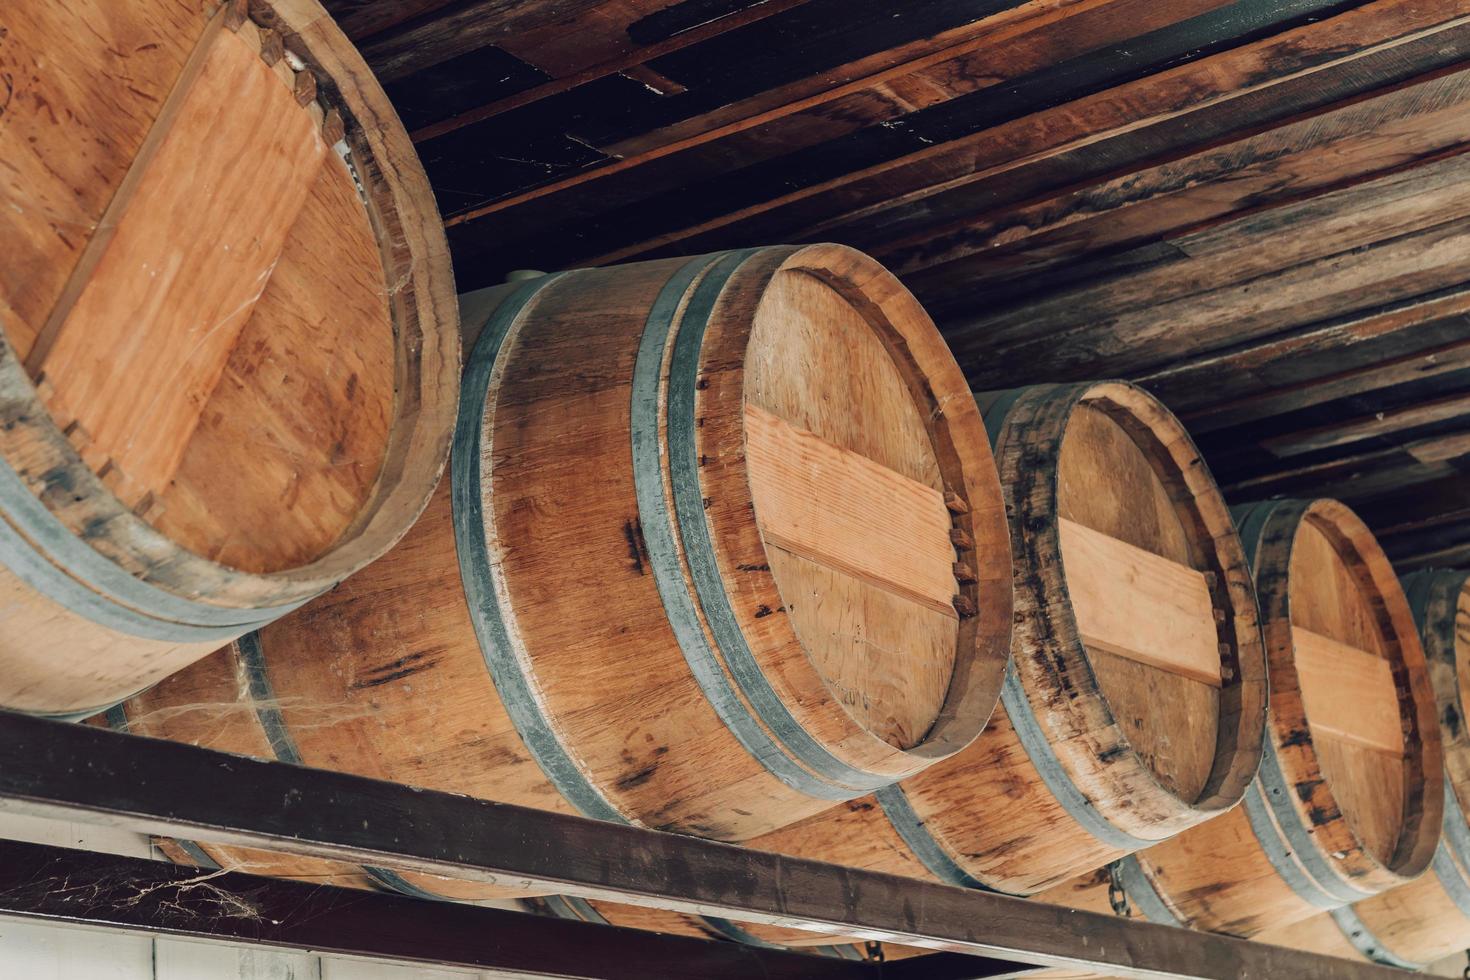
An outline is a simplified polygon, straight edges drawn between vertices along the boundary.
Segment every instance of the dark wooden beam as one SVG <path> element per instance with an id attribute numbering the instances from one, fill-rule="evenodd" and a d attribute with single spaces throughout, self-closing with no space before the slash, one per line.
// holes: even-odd
<path id="1" fill-rule="evenodd" d="M 1174 409 L 1198 435 L 1386 387 L 1470 368 L 1470 290 L 1457 287 L 1321 322 L 1310 323 L 1261 339 L 1197 357 L 1187 358 L 1136 378 Z"/>
<path id="2" fill-rule="evenodd" d="M 1313 498 L 1330 497 L 1354 504 L 1362 500 L 1427 484 L 1454 472 L 1452 467 L 1440 463 L 1424 464 L 1398 447 L 1367 449 L 1351 455 L 1337 456 L 1268 469 L 1257 469 L 1253 475 L 1241 477 L 1231 476 L 1228 470 L 1217 470 L 1222 488 L 1232 504 L 1279 497 Z"/>
<path id="3" fill-rule="evenodd" d="M 685 49 L 726 32 L 777 14 L 807 1 L 805 0 L 765 0 L 761 4 L 638 47 L 632 48 L 612 58 L 505 97 L 479 103 L 432 124 L 416 128 L 411 135 L 416 142 L 426 142 L 463 128 L 480 123 L 518 108 L 540 102 L 611 75 L 634 72 L 645 67 L 649 61 Z M 418 65 L 414 70 L 421 71 L 429 65 Z"/>
<path id="4" fill-rule="evenodd" d="M 1188 277 L 1183 277 L 1178 298 L 1155 297 L 1144 291 L 1143 276 L 1070 291 L 998 314 L 945 325 L 957 357 L 978 387 L 1025 379 L 1041 364 L 1052 380 L 1146 374 L 1183 359 L 1264 338 L 1306 322 L 1318 321 L 1456 286 L 1470 278 L 1470 221 L 1462 219 L 1231 281 L 1214 289 L 1191 293 Z"/>
<path id="5" fill-rule="evenodd" d="M 363 55 L 381 81 L 390 82 L 485 46 L 493 45 L 520 32 L 558 20 L 569 19 L 596 8 L 602 0 L 561 0 L 555 3 L 537 0 L 461 0 L 434 9 L 414 19 L 393 25 L 391 30 L 382 31 L 358 43 Z"/>
<path id="6" fill-rule="evenodd" d="M 0 916 L 330 955 L 348 955 L 421 966 L 469 968 L 518 976 L 626 980 L 666 977 L 717 980 L 754 976 L 792 980 L 882 980 L 885 974 L 877 965 L 565 920 L 466 904 L 442 903 L 229 872 L 206 872 L 149 860 L 0 840 Z M 977 978 L 1017 966 L 964 957 Z"/>
<path id="7" fill-rule="evenodd" d="M 1450 188 L 1470 173 L 1470 164 L 1455 158 L 1470 149 L 1470 89 L 1438 78 L 1220 146 L 1026 204 L 946 223 L 938 213 L 931 228 L 896 241 L 855 241 L 921 291 L 934 292 L 947 282 L 979 283 L 999 267 L 1008 278 L 1031 275 L 1078 259 L 1137 244 L 1190 236 L 1198 246 L 1206 244 L 1200 231 L 1224 222 L 1235 222 L 1214 241 L 1216 252 L 1227 235 L 1248 239 L 1312 237 L 1312 229 L 1297 226 L 1352 223 L 1347 232 L 1369 241 L 1434 223 L 1434 213 L 1452 199 Z M 1240 217 L 1268 211 L 1270 219 L 1242 226 Z M 1357 213 L 1372 209 L 1374 222 Z M 1336 190 L 1325 203 L 1313 200 Z M 1181 254 L 1199 254 L 1181 246 Z"/>
<path id="8" fill-rule="evenodd" d="M 302 854 L 589 898 L 602 898 L 840 935 L 859 935 L 1036 965 L 1082 967 L 1115 976 L 1153 976 L 1230 980 L 1242 976 L 1288 976 L 1301 980 L 1391 980 L 1389 969 L 1113 916 L 1074 911 L 1016 898 L 775 855 L 704 840 L 249 758 L 0 711 L 0 800 L 8 811 L 104 823 L 145 832 Z"/>
<path id="9" fill-rule="evenodd" d="M 1297 7 L 1262 5 L 1256 14 L 1266 36 L 1236 35 L 1245 4 L 1195 17 L 1146 35 L 1162 54 L 1152 65 L 1128 39 L 958 98 L 743 168 L 720 155 L 721 143 L 710 144 L 702 165 L 682 170 L 679 155 L 624 169 L 606 186 L 589 171 L 561 192 L 489 205 L 483 226 L 468 211 L 455 235 L 468 276 L 477 262 L 499 266 L 501 253 L 539 256 L 552 267 L 722 247 L 747 241 L 827 238 L 860 242 L 869 229 L 888 234 L 886 214 L 910 214 L 920 228 L 933 194 L 973 193 L 972 214 L 1140 167 L 1228 138 L 1235 139 L 1301 112 L 1320 110 L 1360 97 L 1364 89 L 1397 84 L 1470 55 L 1470 30 L 1455 32 L 1467 20 L 1451 0 L 1435 0 L 1407 11 L 1388 1 L 1341 12 L 1341 3 L 1312 8 L 1335 16 L 1293 28 Z M 965 297 L 929 295 L 939 312 Z M 776 139 L 760 145 L 767 155 L 782 144 Z M 806 129 L 821 132 L 821 119 L 813 118 Z"/>
<path id="10" fill-rule="evenodd" d="M 1112 149 L 1140 162 L 1166 154 L 1171 147 L 1190 149 L 1270 120 L 1353 97 L 1375 76 L 1391 82 L 1450 62 L 1439 42 L 1428 44 L 1423 32 L 1466 20 L 1449 0 L 1434 0 L 1433 9 L 1416 7 L 1411 14 L 1390 1 L 1344 14 L 1342 3 L 1236 3 L 978 91 L 740 173 L 729 189 L 706 188 L 714 202 L 665 232 L 594 256 L 599 263 L 672 250 L 700 251 L 714 241 L 843 238 L 843 229 L 885 223 L 909 213 L 921 225 L 930 213 L 928 198 L 942 194 L 970 209 L 978 199 L 992 202 L 998 181 L 1014 201 L 1039 191 L 1121 170 L 1119 158 L 1099 154 L 1101 142 L 1122 141 Z"/>
<path id="11" fill-rule="evenodd" d="M 559 218 L 569 191 L 595 181 L 603 209 L 636 201 L 720 169 L 736 169 L 899 118 L 915 110 L 1001 83 L 1072 57 L 1222 5 L 1231 0 L 1185 0 L 1165 6 L 1153 0 L 1090 0 L 1060 8 L 1011 7 L 962 30 L 891 49 L 842 67 L 839 73 L 808 78 L 600 149 L 618 158 L 605 165 L 503 198 L 454 219 L 460 221 L 506 212 L 536 201 L 543 217 Z M 503 108 L 489 107 L 413 134 L 418 139 L 431 139 L 452 129 L 499 113 Z"/>

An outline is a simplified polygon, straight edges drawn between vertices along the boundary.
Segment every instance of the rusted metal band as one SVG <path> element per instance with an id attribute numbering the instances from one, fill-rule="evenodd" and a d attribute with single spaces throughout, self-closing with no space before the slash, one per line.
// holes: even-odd
<path id="1" fill-rule="evenodd" d="M 1120 859 L 1117 863 L 1120 882 L 1127 897 L 1133 906 L 1139 910 L 1149 922 L 1186 928 L 1188 924 L 1168 907 L 1134 855 L 1129 855 Z"/>
<path id="2" fill-rule="evenodd" d="M 932 834 L 912 806 L 900 785 L 894 785 L 877 791 L 874 795 L 893 829 L 930 873 L 943 882 L 958 886 L 1005 894 L 972 875 L 954 859 Z"/>
<path id="3" fill-rule="evenodd" d="M 76 614 L 115 632 L 147 639 L 179 643 L 226 642 L 243 633 L 267 624 L 299 607 L 306 599 L 283 606 L 248 608 L 218 606 L 180 596 L 137 578 L 78 538 L 32 493 L 8 462 L 0 457 L 0 562 L 34 591 Z"/>
<path id="4" fill-rule="evenodd" d="M 1046 788 L 1074 821 L 1085 831 L 1106 846 L 1129 853 L 1144 849 L 1159 841 L 1136 837 L 1115 826 L 1075 784 L 1055 753 L 1033 710 L 1013 663 L 1007 667 L 1001 699 L 1019 741 Z"/>
<path id="5" fill-rule="evenodd" d="M 895 781 L 865 772 L 834 756 L 794 718 L 753 655 L 732 608 L 715 557 L 699 476 L 695 398 L 703 338 L 714 309 L 731 277 L 757 249 L 699 257 L 684 265 L 661 292 L 648 315 L 634 370 L 631 412 L 632 459 L 640 522 L 659 594 L 688 666 L 711 706 L 743 748 L 777 779 L 806 796 L 845 802 Z M 666 391 L 662 390 L 665 358 L 671 341 Z"/>
<path id="6" fill-rule="evenodd" d="M 1343 907 L 1329 913 L 1341 930 L 1346 939 L 1369 961 L 1383 965 L 1416 972 L 1422 972 L 1428 969 L 1428 964 L 1419 963 L 1399 956 L 1388 949 L 1357 915 L 1351 907 Z"/>
<path id="7" fill-rule="evenodd" d="M 503 583 L 499 568 L 491 563 L 487 548 L 481 477 L 483 425 L 492 378 L 503 365 L 499 355 L 520 317 L 539 292 L 562 277 L 558 275 L 530 281 L 513 291 L 491 316 L 467 362 L 461 390 L 461 405 L 452 446 L 450 470 L 454 537 L 464 595 L 480 649 L 501 702 L 526 747 L 554 788 L 584 815 L 626 824 L 626 818 L 603 794 L 572 757 L 542 711 L 530 684 L 524 651 L 509 629 L 512 613 L 502 605 Z"/>

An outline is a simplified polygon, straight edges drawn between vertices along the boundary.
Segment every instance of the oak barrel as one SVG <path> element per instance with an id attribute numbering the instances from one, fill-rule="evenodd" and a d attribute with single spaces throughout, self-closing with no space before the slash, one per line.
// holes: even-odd
<path id="1" fill-rule="evenodd" d="M 443 229 L 413 147 L 369 68 L 313 0 L 142 0 L 98 5 L 59 0 L 7 4 L 0 61 L 6 92 L 0 134 L 0 627 L 0 706 L 45 715 L 79 718 L 107 707 L 319 594 L 384 552 L 423 510 L 446 458 L 460 381 L 457 310 Z"/>
<path id="2" fill-rule="evenodd" d="M 909 776 L 965 748 L 983 728 L 998 698 L 1011 628 L 1009 547 L 997 475 L 979 412 L 934 324 L 897 280 L 865 255 L 836 245 L 760 249 L 565 273 L 522 283 L 494 309 L 469 360 L 449 481 L 398 548 L 327 596 L 129 705 L 132 729 L 443 790 L 727 840 L 745 840 Z M 239 707 L 248 709 L 225 742 L 218 719 Z M 455 886 L 454 896 L 483 894 L 473 886 Z M 208 848 L 225 865 L 240 859 Z"/>
<path id="3" fill-rule="evenodd" d="M 1261 772 L 1238 809 L 1118 863 L 1116 877 L 1134 913 L 1148 919 L 1245 937 L 1294 924 L 1406 884 L 1429 866 L 1439 839 L 1444 803 L 1441 736 L 1425 656 L 1405 593 L 1372 533 L 1346 505 L 1331 499 L 1268 501 L 1236 510 L 1256 580 L 1270 664 L 1271 708 Z M 1107 908 L 1106 884 L 1065 886 L 1040 898 L 1074 906 Z"/>
<path id="4" fill-rule="evenodd" d="M 1026 895 L 1194 826 L 1236 804 L 1255 772 L 1261 749 L 1266 694 L 1263 644 L 1244 552 L 1219 489 L 1179 421 L 1151 395 L 1125 381 L 1040 386 L 981 396 L 1006 497 L 1014 554 L 1015 624 L 1011 664 L 999 711 L 979 740 L 963 752 L 893 786 L 750 842 L 748 846 L 856 867 Z M 832 941 L 804 932 L 752 925 L 739 928 L 767 941 L 796 945 Z M 644 925 L 645 910 L 595 904 L 616 925 Z"/>
<path id="5" fill-rule="evenodd" d="M 1394 890 L 1283 929 L 1268 930 L 1257 936 L 1260 941 L 1350 958 L 1364 959 L 1405 969 L 1424 970 L 1437 961 L 1470 949 L 1470 828 L 1465 815 L 1470 802 L 1470 732 L 1466 728 L 1467 690 L 1470 686 L 1470 572 L 1462 570 L 1427 570 L 1407 576 L 1402 582 L 1416 618 L 1437 703 L 1448 787 L 1445 797 L 1443 835 L 1426 874 Z"/>

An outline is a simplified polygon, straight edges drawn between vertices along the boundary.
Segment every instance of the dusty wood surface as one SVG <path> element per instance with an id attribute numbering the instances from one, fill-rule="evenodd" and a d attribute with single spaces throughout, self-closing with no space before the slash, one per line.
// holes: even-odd
<path id="1" fill-rule="evenodd" d="M 1180 0 L 1037 0 L 976 5 L 942 0 L 897 9 L 887 0 L 777 0 L 714 4 L 698 0 L 483 0 L 473 2 L 338 0 L 332 6 L 381 72 L 424 153 L 450 227 L 463 287 L 485 286 L 513 267 L 563 268 L 780 241 L 840 241 L 886 261 L 934 312 L 976 388 L 1119 376 L 1142 382 L 1185 418 L 1231 498 L 1340 496 L 1356 508 L 1404 568 L 1470 562 L 1470 507 L 1433 489 L 1466 478 L 1470 358 L 1463 307 L 1466 151 L 1470 10 L 1461 0 Z"/>
<path id="2" fill-rule="evenodd" d="M 327 588 L 386 550 L 422 509 L 443 465 L 458 387 L 458 337 L 446 243 L 422 169 L 385 96 L 356 53 L 313 0 L 252 5 L 145 0 L 103 17 L 90 7 L 44 0 L 7 21 L 2 65 L 11 83 L 5 110 L 2 236 L 10 259 L 0 284 L 6 422 L 0 453 L 8 463 L 7 523 L 25 539 L 7 557 L 3 700 L 7 707 L 66 714 L 110 705 Z"/>
<path id="3" fill-rule="evenodd" d="M 664 551 L 669 520 L 639 498 L 629 451 L 635 369 L 654 301 L 687 264 L 677 259 L 532 282 L 490 374 L 483 361 L 484 406 L 468 425 L 484 442 L 463 442 L 464 461 L 402 542 L 385 557 L 303 610 L 260 632 L 260 662 L 252 669 L 248 649 L 213 657 L 129 705 L 134 724 L 185 742 L 214 737 L 211 714 L 244 711 L 251 719 L 234 750 L 260 755 L 262 733 L 274 730 L 272 751 L 311 765 L 564 812 L 582 810 L 624 821 L 722 839 L 744 839 L 831 807 L 834 798 L 786 784 L 738 740 L 681 648 L 664 590 L 686 586 L 699 540 L 684 533 L 681 552 Z M 1009 641 L 1010 572 L 999 486 L 977 409 L 932 325 L 902 287 L 871 260 L 845 248 L 768 249 L 715 266 L 731 274 L 710 314 L 697 362 L 651 362 L 670 384 L 685 383 L 697 398 L 687 419 L 656 398 L 658 434 L 688 430 L 717 581 L 755 664 L 791 716 L 831 757 L 880 786 L 961 751 L 983 727 L 995 703 Z M 758 452 L 787 452 L 764 477 L 799 481 L 837 465 L 878 482 L 811 485 L 818 499 L 862 500 L 871 517 L 895 480 L 933 506 L 922 523 L 943 555 L 947 603 L 964 596 L 967 610 L 944 612 L 764 540 L 765 527 L 785 528 L 782 494 L 760 495 L 747 460 L 753 443 Z M 480 898 L 500 891 L 404 876 L 433 894 Z M 484 602 L 496 603 L 507 639 L 482 643 Z M 672 341 L 697 334 L 694 313 L 647 334 Z M 455 512 L 454 494 L 473 494 L 482 522 Z M 548 775 L 553 747 L 561 746 L 575 774 Z M 757 724 L 777 726 L 771 707 L 753 699 Z M 976 563 L 976 574 L 954 577 L 958 552 Z M 221 864 L 259 858 L 211 847 Z M 475 547 L 484 547 L 487 568 L 460 563 Z M 654 472 L 660 501 L 675 472 Z M 661 468 L 676 453 L 650 441 Z M 327 874 L 310 862 L 297 862 L 296 875 Z M 721 633 L 720 656 L 735 656 L 731 636 Z M 700 592 L 701 614 L 711 617 L 713 595 Z M 700 296 L 695 278 L 678 287 Z M 783 330 L 785 346 L 765 341 Z"/>

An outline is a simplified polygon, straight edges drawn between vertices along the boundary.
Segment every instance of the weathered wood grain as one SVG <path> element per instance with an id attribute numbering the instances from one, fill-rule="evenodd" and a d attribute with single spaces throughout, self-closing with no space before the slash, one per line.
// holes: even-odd
<path id="1" fill-rule="evenodd" d="M 828 566 L 954 617 L 956 550 L 950 538 L 952 522 L 941 491 L 905 477 L 854 452 L 843 450 L 759 407 L 745 405 L 746 451 L 753 500 L 766 542 L 802 558 Z"/>
<path id="2" fill-rule="evenodd" d="M 0 454 L 7 460 L 6 522 L 30 543 L 12 547 L 0 583 L 6 597 L 0 641 L 0 698 L 7 708 L 67 716 L 103 709 L 326 590 L 385 551 L 422 509 L 442 467 L 458 393 L 458 337 L 447 251 L 423 173 L 380 88 L 314 0 L 199 5 L 150 0 L 103 12 L 95 4 L 40 0 L 6 22 L 0 72 L 7 80 L 3 236 L 8 259 L 1 288 L 6 334 Z M 27 355 L 43 375 L 33 384 L 21 365 Z"/>
<path id="3" fill-rule="evenodd" d="M 922 288 L 1002 261 L 1013 275 L 1030 274 L 1093 252 L 1163 238 L 1191 258 L 1219 253 L 1221 241 L 1239 249 L 1271 233 L 1295 243 L 1316 242 L 1317 234 L 1296 225 L 1320 224 L 1328 234 L 1390 235 L 1413 227 L 1431 207 L 1454 207 L 1448 188 L 1462 178 L 1466 164 L 1420 167 L 1440 154 L 1458 154 L 1470 147 L 1470 133 L 1463 106 L 1464 88 L 1446 80 L 1382 96 L 1083 188 L 1022 208 L 943 222 L 944 212 L 930 213 L 923 232 L 868 245 Z M 1252 223 L 1241 222 L 1212 236 L 1196 229 L 1248 212 L 1265 212 Z M 1413 169 L 1357 191 L 1317 196 L 1400 168 Z M 1368 204 L 1370 213 L 1348 218 Z M 1186 242 L 1176 240 L 1181 231 L 1189 232 Z"/>
<path id="4" fill-rule="evenodd" d="M 1194 432 L 1205 432 L 1416 379 L 1470 367 L 1470 292 L 1454 288 L 1322 323 L 1312 323 L 1201 357 L 1189 358 L 1143 376 L 1139 381 L 1166 401 L 1178 406 Z"/>
<path id="5" fill-rule="evenodd" d="M 1376 436 L 1387 435 L 1418 426 L 1470 416 L 1470 395 L 1457 394 L 1424 402 L 1396 410 L 1376 413 L 1370 417 L 1345 420 L 1341 423 L 1320 427 L 1302 432 L 1271 437 L 1262 441 L 1262 445 L 1277 456 L 1286 457 L 1349 444 Z M 1427 460 L 1415 454 L 1424 462 L 1437 461 L 1433 458 Z"/>
<path id="6" fill-rule="evenodd" d="M 1082 639 L 1087 646 L 1181 675 L 1212 686 L 1220 685 L 1220 660 L 1209 589 L 1201 572 L 1063 518 L 1059 525 L 1062 556 L 1068 567 L 1068 588 Z"/>
<path id="7" fill-rule="evenodd" d="M 825 147 L 815 160 L 831 166 L 831 176 L 793 172 L 794 157 L 766 167 L 772 194 L 753 186 L 754 170 L 743 173 L 731 197 L 720 196 L 713 216 L 599 256 L 600 262 L 649 253 L 676 245 L 685 250 L 702 248 L 723 236 L 833 233 L 830 218 L 881 202 L 885 210 L 915 192 L 921 199 L 957 183 L 973 184 L 1011 170 L 1008 182 L 1024 181 L 1017 170 L 1037 170 L 1060 154 L 1086 147 L 1093 158 L 1104 140 L 1122 138 L 1154 155 L 1162 149 L 1158 141 L 1143 138 L 1150 126 L 1168 129 L 1187 112 L 1192 118 L 1187 133 L 1173 125 L 1178 147 L 1242 128 L 1242 119 L 1279 118 L 1355 94 L 1363 88 L 1362 74 L 1379 61 L 1389 80 L 1406 77 L 1451 60 L 1440 33 L 1453 37 L 1464 13 L 1450 3 L 1415 10 L 1411 20 L 1397 4 L 1379 3 L 1329 20 L 1327 28 L 1313 24 L 1209 57 L 1208 38 L 1220 38 L 1245 12 L 1232 8 L 1214 17 L 1208 13 L 1149 37 L 1157 45 L 1160 73 L 1141 80 L 1149 56 L 1138 50 L 1137 39 L 1093 55 L 1085 67 L 1048 66 L 1008 89 L 1004 100 L 975 93 L 968 101 L 929 110 L 957 123 L 927 132 L 916 117 L 891 138 L 874 129 L 867 147 L 857 135 Z M 1300 10 L 1280 7 L 1253 14 L 1288 26 Z M 1422 45 L 1423 53 L 1407 59 L 1405 49 Z M 774 221 L 762 225 L 758 216 L 773 212 Z M 786 175 L 784 185 L 774 179 L 778 170 Z M 1167 68 L 1182 57 L 1187 63 Z"/>
<path id="8" fill-rule="evenodd" d="M 60 425 L 80 424 L 95 451 L 119 471 L 118 495 L 132 507 L 148 494 L 161 495 L 171 479 L 240 334 L 269 281 L 327 150 L 315 124 L 269 67 L 232 31 L 220 29 L 201 48 L 198 67 L 165 110 L 157 147 L 140 162 L 144 172 L 130 176 L 125 200 L 112 202 L 108 216 L 116 225 L 84 255 L 60 303 L 53 309 L 27 360 L 33 373 L 43 378 L 42 395 Z M 119 375 L 132 379 L 132 398 L 114 395 Z"/>

